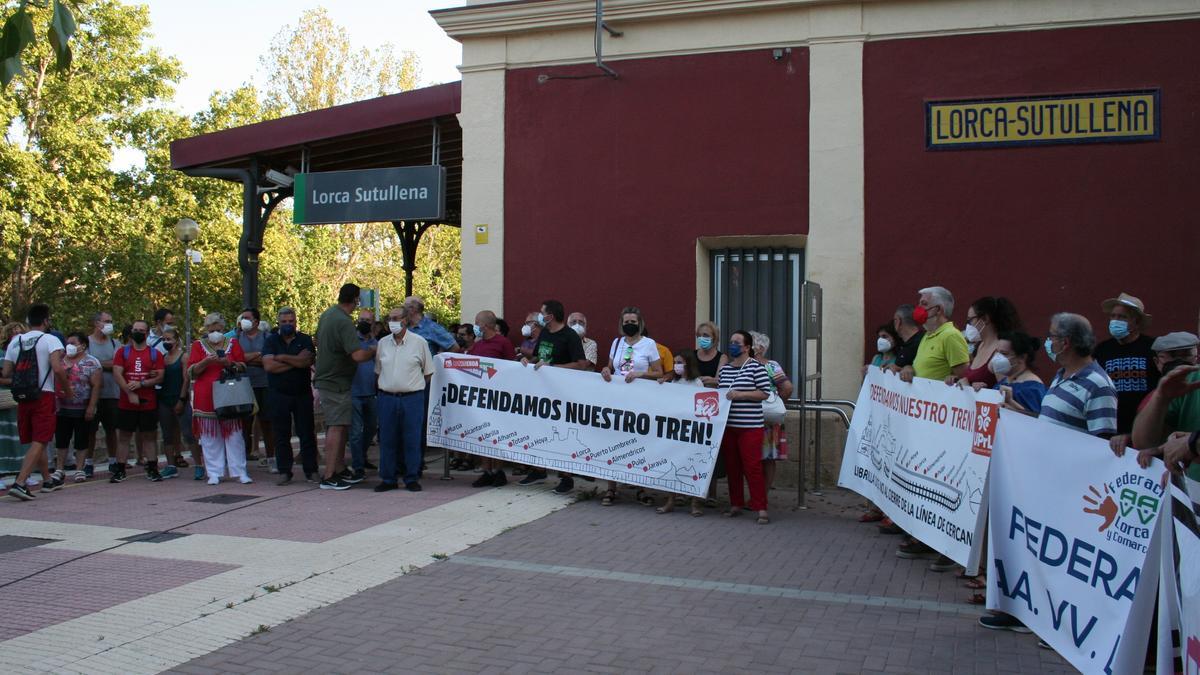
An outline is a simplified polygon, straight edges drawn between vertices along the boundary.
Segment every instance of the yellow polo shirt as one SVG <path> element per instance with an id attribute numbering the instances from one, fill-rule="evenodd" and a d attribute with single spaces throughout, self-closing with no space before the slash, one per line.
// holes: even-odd
<path id="1" fill-rule="evenodd" d="M 407 393 L 424 390 L 426 385 L 425 376 L 434 374 L 433 359 L 426 340 L 410 330 L 405 330 L 402 340 L 398 345 L 394 335 L 387 335 L 380 340 L 377 346 L 375 367 L 379 389 L 391 393 Z"/>
<path id="2" fill-rule="evenodd" d="M 926 332 L 919 345 L 917 354 L 913 365 L 916 376 L 936 380 L 942 380 L 951 375 L 953 368 L 969 362 L 970 358 L 967 342 L 959 330 L 950 322 L 946 322 L 932 332 Z"/>

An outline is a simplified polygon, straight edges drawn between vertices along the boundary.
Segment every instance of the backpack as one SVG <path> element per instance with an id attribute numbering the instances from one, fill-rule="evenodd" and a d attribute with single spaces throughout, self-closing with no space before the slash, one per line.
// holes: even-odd
<path id="1" fill-rule="evenodd" d="M 150 367 L 153 371 L 156 359 L 161 361 L 164 357 L 153 347 L 149 347 L 150 357 Z M 124 346 L 123 358 L 123 362 L 128 363 L 133 348 L 129 345 Z"/>
<path id="2" fill-rule="evenodd" d="M 42 394 L 42 387 L 49 378 L 51 371 L 47 372 L 46 378 L 39 382 L 39 365 L 35 347 L 43 336 L 38 336 L 28 348 L 25 347 L 19 335 L 18 338 L 19 355 L 14 366 L 11 388 L 13 398 L 18 402 L 28 402 L 38 400 Z"/>

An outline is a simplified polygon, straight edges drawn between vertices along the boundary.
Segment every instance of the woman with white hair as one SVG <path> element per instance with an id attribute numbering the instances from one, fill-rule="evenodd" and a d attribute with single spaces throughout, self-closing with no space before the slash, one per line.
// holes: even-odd
<path id="1" fill-rule="evenodd" d="M 246 470 L 246 456 L 241 419 L 221 419 L 216 416 L 213 396 L 213 387 L 225 369 L 245 372 L 244 354 L 237 340 L 231 340 L 225 333 L 225 321 L 218 312 L 206 315 L 204 323 L 204 336 L 192 344 L 188 360 L 188 375 L 192 383 L 193 433 L 199 440 L 203 451 L 209 485 L 217 485 L 228 467 L 229 477 L 238 479 L 243 484 L 253 482 Z"/>
<path id="2" fill-rule="evenodd" d="M 763 448 L 763 474 L 767 492 L 772 488 L 776 472 L 776 460 L 788 460 L 788 441 L 784 424 L 764 424 Z M 767 335 L 758 332 L 750 331 L 754 344 L 754 358 L 765 366 L 775 393 L 785 401 L 791 397 L 794 387 L 786 372 L 779 363 L 766 357 L 771 343 Z"/>

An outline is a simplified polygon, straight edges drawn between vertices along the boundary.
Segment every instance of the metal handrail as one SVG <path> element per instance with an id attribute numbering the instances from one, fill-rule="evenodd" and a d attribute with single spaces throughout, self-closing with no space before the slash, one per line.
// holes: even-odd
<path id="1" fill-rule="evenodd" d="M 785 404 L 786 409 L 802 412 L 810 411 L 834 413 L 839 417 L 848 430 L 850 427 L 850 418 L 846 411 L 835 405 L 830 405 L 823 402 L 805 402 L 798 399 L 789 399 Z"/>
<path id="2" fill-rule="evenodd" d="M 856 403 L 854 401 L 843 399 L 825 399 L 821 400 L 811 401 L 811 403 L 826 405 L 836 405 L 848 407 L 853 411 L 856 407 Z"/>

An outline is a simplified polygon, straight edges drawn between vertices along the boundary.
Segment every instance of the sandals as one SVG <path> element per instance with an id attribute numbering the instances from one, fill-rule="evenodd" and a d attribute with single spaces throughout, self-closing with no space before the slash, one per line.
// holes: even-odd
<path id="1" fill-rule="evenodd" d="M 742 508 L 737 508 L 732 507 L 728 510 L 723 512 L 723 516 L 729 518 L 738 517 L 742 515 Z"/>
<path id="2" fill-rule="evenodd" d="M 661 514 L 665 514 L 673 512 L 675 508 L 675 500 L 669 496 L 666 501 L 662 506 L 656 508 L 656 513 Z"/>
<path id="3" fill-rule="evenodd" d="M 611 489 L 605 491 L 602 497 L 601 502 L 601 506 L 611 506 L 616 499 L 616 491 Z"/>
<path id="4" fill-rule="evenodd" d="M 693 517 L 701 517 L 704 515 L 703 508 L 703 501 L 697 498 L 692 498 L 691 504 L 690 515 Z"/>

